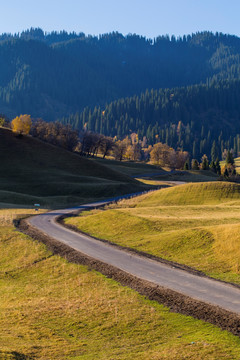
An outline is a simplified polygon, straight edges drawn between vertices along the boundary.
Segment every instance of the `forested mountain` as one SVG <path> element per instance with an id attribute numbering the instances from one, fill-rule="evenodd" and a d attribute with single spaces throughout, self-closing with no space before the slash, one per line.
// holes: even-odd
<path id="1" fill-rule="evenodd" d="M 188 151 L 193 158 L 200 159 L 203 154 L 207 154 L 211 158 L 222 157 L 223 150 L 233 148 L 236 155 L 240 153 L 240 121 L 240 80 L 223 80 L 207 85 L 196 85 L 187 87 L 146 91 L 139 96 L 125 98 L 109 103 L 106 107 L 85 108 L 83 112 L 61 119 L 65 123 L 71 123 L 75 128 L 80 130 L 84 128 L 94 132 L 100 133 L 120 139 L 132 133 L 137 133 L 139 139 L 146 138 L 148 144 L 153 144 L 160 141 L 174 148 Z"/>
<path id="2" fill-rule="evenodd" d="M 35 117 L 42 117 L 46 120 L 54 120 L 62 116 L 82 110 L 87 106 L 91 107 L 98 106 L 104 108 L 105 104 L 123 97 L 138 95 L 147 89 L 171 88 L 203 83 L 211 84 L 215 81 L 227 79 L 240 79 L 240 38 L 219 33 L 214 34 L 209 32 L 199 33 L 179 38 L 165 36 L 161 36 L 152 40 L 133 34 L 125 36 L 118 33 L 105 34 L 98 37 L 88 36 L 82 33 L 54 32 L 47 34 L 40 29 L 30 29 L 18 35 L 4 34 L 0 36 L 0 112 L 12 117 L 21 113 L 28 113 Z"/>

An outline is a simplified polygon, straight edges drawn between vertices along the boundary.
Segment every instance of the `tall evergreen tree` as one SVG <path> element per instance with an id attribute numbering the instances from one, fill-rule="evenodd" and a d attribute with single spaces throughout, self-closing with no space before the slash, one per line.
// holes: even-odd
<path id="1" fill-rule="evenodd" d="M 229 165 L 234 165 L 234 160 L 232 152 L 229 150 L 228 149 L 226 160 L 226 165 L 231 164 Z"/>
<path id="2" fill-rule="evenodd" d="M 215 165 L 216 171 L 217 174 L 220 175 L 221 175 L 221 168 L 220 163 L 218 158 L 217 157 Z"/>
<path id="3" fill-rule="evenodd" d="M 212 162 L 215 162 L 217 157 L 217 153 L 216 142 L 215 139 L 212 144 L 211 153 L 211 158 Z"/>

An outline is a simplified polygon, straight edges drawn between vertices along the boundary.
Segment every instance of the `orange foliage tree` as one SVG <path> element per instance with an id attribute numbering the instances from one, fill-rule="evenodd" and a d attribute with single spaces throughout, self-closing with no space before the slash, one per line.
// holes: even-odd
<path id="1" fill-rule="evenodd" d="M 21 135 L 25 135 L 29 134 L 31 127 L 32 123 L 30 115 L 25 114 L 23 115 L 17 116 L 17 117 L 13 119 L 11 123 L 12 129 L 13 132 L 18 134 Z"/>

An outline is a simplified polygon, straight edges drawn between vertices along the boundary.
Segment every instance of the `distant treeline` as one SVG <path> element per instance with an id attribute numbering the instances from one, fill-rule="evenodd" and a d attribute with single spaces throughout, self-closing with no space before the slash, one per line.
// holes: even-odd
<path id="1" fill-rule="evenodd" d="M 240 79 L 240 38 L 220 33 L 203 32 L 177 38 L 166 35 L 151 39 L 133 34 L 125 35 L 115 32 L 98 36 L 87 36 L 83 33 L 68 33 L 64 31 L 58 32 L 45 33 L 40 29 L 31 29 L 18 34 L 4 34 L 0 36 L 0 111 L 12 118 L 18 114 L 30 113 L 34 117 L 41 117 L 48 121 L 52 121 L 62 116 L 81 111 L 87 106 L 99 106 L 103 108 L 105 104 L 123 97 L 138 95 L 147 89 L 171 88 L 203 83 L 211 84 L 215 81 L 226 79 Z"/>
<path id="2" fill-rule="evenodd" d="M 240 151 L 240 127 L 240 81 L 221 81 L 208 85 L 196 85 L 183 88 L 152 90 L 133 97 L 120 99 L 110 103 L 104 107 L 86 108 L 80 113 L 62 119 L 63 123 L 72 125 L 76 129 L 85 129 L 120 139 L 132 133 L 137 133 L 140 140 L 147 137 L 147 143 L 152 145 L 158 142 L 165 143 L 176 150 L 179 148 L 190 153 L 191 158 L 200 159 L 205 153 L 211 159 L 213 151 L 220 160 L 225 149 L 233 149 L 236 156 Z"/>
<path id="3" fill-rule="evenodd" d="M 30 115 L 25 114 L 18 116 L 10 122 L 4 115 L 0 115 L 0 127 L 6 127 L 12 130 L 17 137 L 21 138 L 26 135 L 31 135 L 51 144 L 79 154 L 83 156 L 89 156 L 93 157 L 101 154 L 103 159 L 108 155 L 116 160 L 146 161 L 162 167 L 167 167 L 171 169 L 198 170 L 210 170 L 228 180 L 239 181 L 239 177 L 236 172 L 236 168 L 233 156 L 233 151 L 224 149 L 223 157 L 225 161 L 225 165 L 221 168 L 219 160 L 217 156 L 215 141 L 211 150 L 211 163 L 205 153 L 202 157 L 201 163 L 196 159 L 191 158 L 189 153 L 180 149 L 176 150 L 165 143 L 158 142 L 153 145 L 147 145 L 147 140 L 145 136 L 141 141 L 137 133 L 133 133 L 122 140 L 118 140 L 117 137 L 112 138 L 101 134 L 92 132 L 85 129 L 80 132 L 71 128 L 71 125 L 65 125 L 59 122 L 46 122 L 41 119 L 36 119 L 32 120 Z"/>
<path id="4" fill-rule="evenodd" d="M 123 140 L 119 140 L 96 133 L 85 130 L 79 133 L 72 129 L 70 125 L 64 125 L 58 122 L 50 123 L 40 120 L 35 120 L 32 122 L 29 115 L 21 115 L 11 121 L 11 126 L 13 131 L 17 136 L 21 136 L 30 132 L 31 135 L 49 143 L 79 154 L 83 156 L 95 156 L 100 155 L 104 158 L 109 155 L 116 160 L 148 161 L 162 167 L 167 167 L 172 169 L 197 170 L 210 170 L 220 176 L 225 180 L 239 181 L 239 177 L 236 172 L 236 168 L 232 152 L 228 150 L 224 151 L 223 156 L 225 163 L 221 168 L 219 160 L 215 151 L 214 145 L 211 152 L 211 160 L 204 154 L 199 162 L 195 159 L 191 159 L 189 153 L 180 149 L 176 150 L 166 144 L 159 142 L 153 145 L 147 146 L 146 138 L 141 141 L 136 133 L 132 133 L 130 136 L 126 136 Z"/>
<path id="5" fill-rule="evenodd" d="M 64 125 L 58 122 L 51 122 L 49 123 L 42 120 L 34 120 L 32 123 L 29 115 L 20 115 L 20 116 L 12 120 L 11 125 L 13 132 L 15 132 L 17 137 L 29 134 L 51 144 L 58 146 L 70 151 L 73 151 L 83 156 L 89 156 L 93 157 L 100 154 L 104 158 L 109 155 L 115 159 L 120 161 L 124 160 L 141 161 L 150 161 L 161 166 L 167 166 L 173 169 L 183 169 L 186 162 L 189 164 L 189 153 L 180 150 L 176 151 L 165 144 L 158 143 L 153 146 L 147 146 L 146 141 L 139 140 L 137 134 L 132 133 L 131 136 L 126 136 L 123 140 L 119 140 L 96 133 L 91 132 L 86 130 L 79 132 L 72 130 L 70 125 Z"/>

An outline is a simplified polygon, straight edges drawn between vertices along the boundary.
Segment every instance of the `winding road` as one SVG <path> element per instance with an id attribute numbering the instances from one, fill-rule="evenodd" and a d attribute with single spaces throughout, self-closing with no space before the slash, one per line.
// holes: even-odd
<path id="1" fill-rule="evenodd" d="M 83 234 L 80 234 L 64 227 L 55 220 L 61 215 L 96 207 L 109 203 L 109 201 L 88 204 L 73 208 L 50 212 L 30 218 L 29 223 L 42 232 L 84 254 L 118 268 L 139 278 L 181 293 L 195 299 L 221 308 L 235 313 L 240 314 L 240 289 L 229 284 L 192 274 L 188 272 L 139 255 L 132 254 L 111 245 L 95 239 Z"/>

